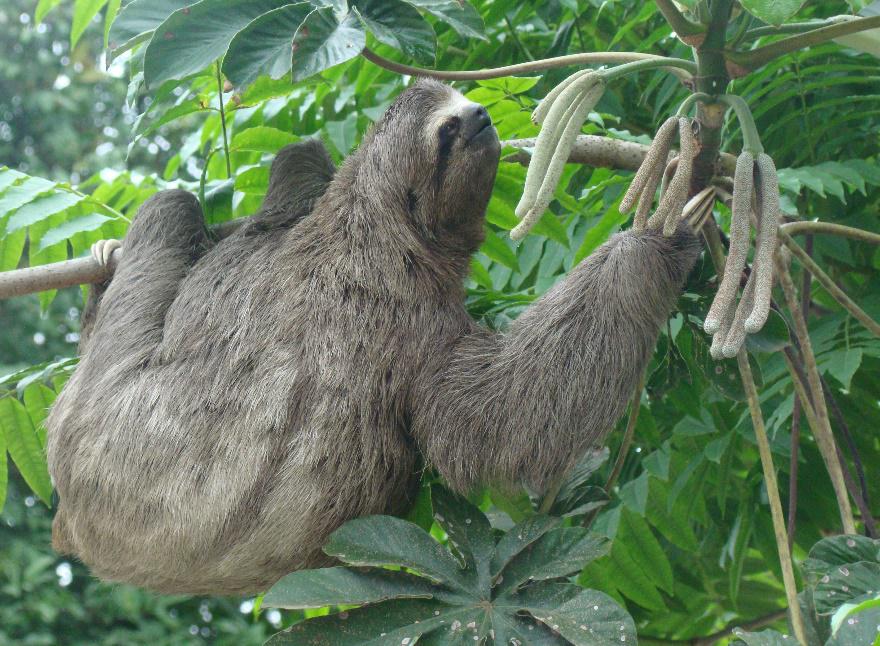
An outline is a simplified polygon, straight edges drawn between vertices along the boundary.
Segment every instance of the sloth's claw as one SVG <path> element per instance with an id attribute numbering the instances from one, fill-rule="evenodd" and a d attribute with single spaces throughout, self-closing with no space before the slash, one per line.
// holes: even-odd
<path id="1" fill-rule="evenodd" d="M 122 248 L 122 243 L 120 240 L 112 239 L 100 240 L 94 243 L 91 247 L 91 252 L 92 258 L 96 261 L 103 267 L 107 266 L 114 251 Z"/>

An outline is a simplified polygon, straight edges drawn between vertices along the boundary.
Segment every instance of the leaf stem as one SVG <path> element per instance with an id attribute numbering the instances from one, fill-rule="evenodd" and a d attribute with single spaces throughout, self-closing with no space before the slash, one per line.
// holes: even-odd
<path id="1" fill-rule="evenodd" d="M 787 34 L 798 34 L 825 27 L 843 23 L 858 19 L 857 17 L 849 15 L 839 15 L 827 19 L 789 23 L 777 26 L 767 25 L 746 31 L 744 39 L 754 39 L 765 36 Z"/>
<path id="2" fill-rule="evenodd" d="M 791 621 L 796 638 L 800 644 L 808 644 L 797 596 L 797 590 L 791 554 L 789 547 L 787 532 L 770 445 L 767 437 L 757 391 L 746 351 L 741 348 L 737 355 L 737 362 L 748 401 L 749 409 L 759 450 L 777 546 Z"/>
<path id="3" fill-rule="evenodd" d="M 672 28 L 676 35 L 680 37 L 683 41 L 691 45 L 695 44 L 690 37 L 701 35 L 706 32 L 705 26 L 692 22 L 682 14 L 671 0 L 655 0 L 658 8 L 661 13 Z"/>
<path id="4" fill-rule="evenodd" d="M 366 46 L 361 52 L 362 57 L 383 68 L 396 73 L 451 81 L 458 80 L 483 80 L 536 72 L 570 66 L 624 63 L 646 60 L 662 60 L 666 62 L 665 67 L 669 68 L 681 78 L 688 79 L 697 69 L 696 64 L 687 60 L 630 52 L 594 52 L 566 55 L 506 66 L 481 70 L 452 71 L 434 70 L 398 63 L 380 55 Z"/>
<path id="5" fill-rule="evenodd" d="M 693 106 L 698 102 L 706 103 L 716 100 L 711 96 L 703 92 L 695 92 L 686 98 L 681 104 L 676 112 L 676 116 L 687 116 Z"/>
<path id="6" fill-rule="evenodd" d="M 812 430 L 830 477 L 839 508 L 844 533 L 851 534 L 855 533 L 855 524 L 842 471 L 837 455 L 836 445 L 831 428 L 814 352 L 805 321 L 801 313 L 796 291 L 789 270 L 780 253 L 776 253 L 775 264 L 785 299 L 793 324 L 793 329 L 803 358 L 812 404 L 815 411 L 816 425 Z M 807 403 L 802 396 L 802 404 L 807 413 Z"/>
<path id="7" fill-rule="evenodd" d="M 743 98 L 736 95 L 725 94 L 718 96 L 718 100 L 734 110 L 740 125 L 744 142 L 743 149 L 756 157 L 764 151 L 754 119 L 749 106 Z"/>
<path id="8" fill-rule="evenodd" d="M 780 228 L 779 237 L 783 243 L 800 262 L 804 268 L 810 271 L 832 297 L 839 304 L 876 336 L 880 337 L 880 324 L 872 318 L 841 289 L 831 278 L 791 237 L 786 231 Z"/>
<path id="9" fill-rule="evenodd" d="M 219 62 L 215 63 L 218 88 L 218 94 L 219 108 L 223 138 L 223 146 L 226 164 L 227 178 L 232 178 L 231 161 L 229 151 L 228 137 L 223 94 L 223 85 Z"/>
<path id="10" fill-rule="evenodd" d="M 656 69 L 666 67 L 680 67 L 683 69 L 690 69 L 692 63 L 681 59 L 673 59 L 662 57 L 658 59 L 647 59 L 630 62 L 605 69 L 599 72 L 605 79 L 609 83 L 618 79 L 626 75 L 645 70 Z"/>

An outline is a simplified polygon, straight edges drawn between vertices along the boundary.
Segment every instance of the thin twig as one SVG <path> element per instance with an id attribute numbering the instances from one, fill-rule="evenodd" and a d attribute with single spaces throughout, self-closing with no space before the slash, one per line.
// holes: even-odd
<path id="1" fill-rule="evenodd" d="M 858 19 L 854 16 L 846 15 L 840 15 L 824 20 L 819 20 L 789 23 L 777 26 L 768 25 L 748 30 L 744 35 L 744 39 L 749 40 L 770 35 L 793 34 L 798 34 L 817 29 Z"/>
<path id="2" fill-rule="evenodd" d="M 880 15 L 866 18 L 860 18 L 844 22 L 833 24 L 792 36 L 752 50 L 741 52 L 725 52 L 727 60 L 738 68 L 734 71 L 742 75 L 786 54 L 844 36 L 866 30 L 880 27 Z"/>
<path id="3" fill-rule="evenodd" d="M 839 508 L 844 533 L 855 533 L 855 524 L 841 468 L 837 458 L 836 449 L 814 354 L 806 323 L 801 315 L 796 291 L 786 263 L 782 261 L 781 254 L 777 253 L 776 263 L 777 273 L 794 326 L 794 332 L 801 351 L 807 375 L 811 399 L 815 408 L 817 422 L 813 432 L 830 477 Z"/>
<path id="4" fill-rule="evenodd" d="M 227 174 L 227 178 L 232 178 L 231 162 L 229 150 L 228 138 L 223 95 L 223 85 L 219 61 L 216 64 L 216 75 L 218 86 L 218 93 L 219 109 L 221 121 L 221 126 L 223 137 L 224 152 Z"/>
<path id="5" fill-rule="evenodd" d="M 873 319 L 840 288 L 821 268 L 791 237 L 786 231 L 780 229 L 779 236 L 783 243 L 801 263 L 807 269 L 814 275 L 817 280 L 837 302 L 876 336 L 880 337 L 880 325 Z"/>
<path id="6" fill-rule="evenodd" d="M 811 221 L 800 221 L 786 223 L 781 225 L 779 229 L 791 236 L 802 234 L 806 235 L 813 234 L 825 234 L 841 236 L 874 244 L 880 245 L 880 234 L 856 228 L 843 225 L 825 222 Z"/>
<path id="7" fill-rule="evenodd" d="M 797 595 L 797 590 L 792 560 L 788 543 L 786 527 L 770 445 L 766 433 L 757 391 L 746 351 L 742 348 L 736 355 L 739 370 L 747 398 L 760 456 L 771 511 L 771 515 L 791 621 L 796 638 L 800 644 L 807 644 L 806 635 Z"/>
<path id="8" fill-rule="evenodd" d="M 501 67 L 478 70 L 453 71 L 435 70 L 402 64 L 388 59 L 365 47 L 361 52 L 362 56 L 371 62 L 385 69 L 401 74 L 452 81 L 457 80 L 482 80 L 529 73 L 570 66 L 614 64 L 646 60 L 665 60 L 670 71 L 683 80 L 688 80 L 696 70 L 696 64 L 686 60 L 633 52 L 589 52 L 555 57 Z"/>

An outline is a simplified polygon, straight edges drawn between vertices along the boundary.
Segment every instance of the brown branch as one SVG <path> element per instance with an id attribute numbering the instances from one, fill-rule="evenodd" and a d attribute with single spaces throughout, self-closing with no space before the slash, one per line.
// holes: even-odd
<path id="1" fill-rule="evenodd" d="M 806 235 L 815 234 L 825 234 L 841 236 L 874 244 L 880 245 L 880 234 L 852 227 L 827 222 L 809 221 L 798 221 L 786 223 L 781 225 L 779 229 L 791 236 L 802 234 Z"/>
<path id="2" fill-rule="evenodd" d="M 118 262 L 122 255 L 123 249 L 118 249 L 113 252 L 107 265 L 103 266 L 90 256 L 44 265 L 4 272 L 0 272 L 0 299 L 9 298 L 54 289 L 60 289 L 85 284 L 92 284 L 107 281 L 112 275 Z M 212 235 L 219 239 L 227 237 L 241 226 L 250 220 L 250 218 L 240 218 L 222 223 L 211 228 Z"/>
<path id="3" fill-rule="evenodd" d="M 363 57 L 378 66 L 393 72 L 412 76 L 432 78 L 449 81 L 460 80 L 483 80 L 536 72 L 564 67 L 606 64 L 620 64 L 646 60 L 666 60 L 671 64 L 665 68 L 683 81 L 691 80 L 691 74 L 696 71 L 696 64 L 690 61 L 649 54 L 630 52 L 592 52 L 566 55 L 489 69 L 456 71 L 450 70 L 435 70 L 403 64 L 384 57 L 366 47 L 360 52 Z"/>
<path id="4" fill-rule="evenodd" d="M 779 40 L 768 45 L 744 52 L 725 52 L 726 59 L 737 69 L 732 70 L 738 75 L 742 75 L 786 54 L 844 36 L 866 30 L 880 27 L 880 16 L 856 19 L 831 25 Z"/>
<path id="5" fill-rule="evenodd" d="M 782 257 L 782 253 L 776 252 L 776 263 L 777 273 L 793 324 L 794 333 L 800 348 L 806 372 L 812 404 L 815 408 L 816 424 L 813 428 L 813 433 L 829 474 L 837 501 L 844 533 L 855 533 L 855 525 L 841 466 L 837 458 L 836 445 L 831 428 L 814 353 L 806 324 L 801 314 L 796 290 L 787 266 Z M 806 410 L 807 402 L 802 397 L 802 403 Z"/>
<path id="6" fill-rule="evenodd" d="M 621 170 L 637 170 L 647 154 L 650 146 L 601 136 L 587 135 L 578 135 L 567 162 Z M 534 148 L 536 138 L 508 139 L 502 142 L 503 146 L 521 149 L 505 157 L 504 161 L 520 163 L 527 166 L 531 158 L 530 154 L 523 149 Z M 720 163 L 721 171 L 726 174 L 731 174 L 735 171 L 736 157 L 728 153 L 722 153 Z M 674 151 L 670 156 L 674 156 Z"/>
<path id="7" fill-rule="evenodd" d="M 702 42 L 705 36 L 706 30 L 705 26 L 691 21 L 682 14 L 671 0 L 655 0 L 657 6 L 678 37 L 687 44 L 693 46 L 699 46 Z"/>
<path id="8" fill-rule="evenodd" d="M 835 300 L 855 318 L 876 336 L 880 337 L 880 324 L 875 321 L 840 288 L 819 266 L 790 236 L 786 231 L 779 229 L 779 236 L 784 244 L 801 263 L 804 268 L 809 270 Z"/>

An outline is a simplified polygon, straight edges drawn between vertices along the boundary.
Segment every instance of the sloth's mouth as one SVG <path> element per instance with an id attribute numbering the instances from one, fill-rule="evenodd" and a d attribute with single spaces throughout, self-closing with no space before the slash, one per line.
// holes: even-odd
<path id="1" fill-rule="evenodd" d="M 484 125 L 469 138 L 467 143 L 470 144 L 474 142 L 480 138 L 484 138 L 487 132 L 494 132 L 494 128 L 491 122 L 488 122 Z"/>

